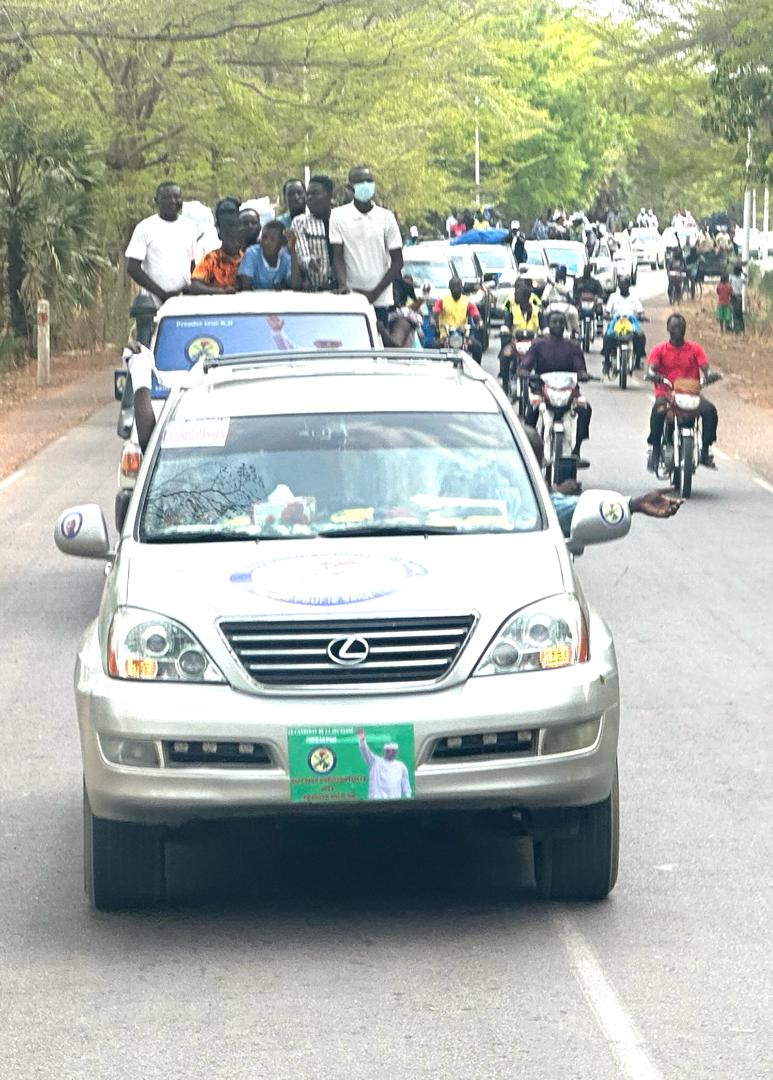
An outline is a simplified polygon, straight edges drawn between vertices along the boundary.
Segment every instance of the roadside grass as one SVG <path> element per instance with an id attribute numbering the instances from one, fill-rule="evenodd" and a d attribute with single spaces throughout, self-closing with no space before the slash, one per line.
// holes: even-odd
<path id="1" fill-rule="evenodd" d="M 716 282 L 704 283 L 703 297 L 684 301 L 678 307 L 684 313 L 688 323 L 687 337 L 702 344 L 712 365 L 721 371 L 727 384 L 744 400 L 773 413 L 773 323 L 769 317 L 768 298 L 755 281 L 748 289 L 746 334 L 722 333 L 716 318 Z"/>

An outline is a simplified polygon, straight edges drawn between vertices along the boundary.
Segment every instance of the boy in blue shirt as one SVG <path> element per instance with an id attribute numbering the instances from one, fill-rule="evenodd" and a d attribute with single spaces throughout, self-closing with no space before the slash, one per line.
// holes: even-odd
<path id="1" fill-rule="evenodd" d="M 242 290 L 276 289 L 289 288 L 291 283 L 291 256 L 285 245 L 285 230 L 281 223 L 275 220 L 265 224 L 262 229 L 258 243 L 249 247 L 245 253 L 238 271 L 239 284 Z"/>

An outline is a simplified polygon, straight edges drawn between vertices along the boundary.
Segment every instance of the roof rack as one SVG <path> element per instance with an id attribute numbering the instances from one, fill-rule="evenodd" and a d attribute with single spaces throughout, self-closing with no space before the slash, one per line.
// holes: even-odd
<path id="1" fill-rule="evenodd" d="M 214 369 L 243 366 L 261 366 L 265 364 L 285 363 L 294 361 L 325 360 L 335 359 L 346 360 L 394 359 L 399 360 L 442 362 L 450 363 L 457 367 L 461 367 L 465 359 L 471 359 L 468 354 L 460 350 L 440 349 L 419 350 L 410 348 L 379 348 L 375 349 L 362 348 L 349 350 L 335 349 L 316 349 L 286 350 L 257 353 L 253 352 L 230 354 L 204 360 L 203 367 L 204 373 Z"/>

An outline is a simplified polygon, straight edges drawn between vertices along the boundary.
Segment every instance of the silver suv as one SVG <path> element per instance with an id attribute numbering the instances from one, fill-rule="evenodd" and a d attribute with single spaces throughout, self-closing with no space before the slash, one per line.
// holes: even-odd
<path id="1" fill-rule="evenodd" d="M 523 431 L 496 382 L 462 353 L 357 350 L 221 358 L 197 366 L 171 395 L 154 431 L 114 550 L 99 506 L 72 506 L 56 522 L 55 542 L 65 553 L 106 560 L 107 574 L 100 610 L 79 644 L 75 682 L 84 772 L 85 874 L 87 895 L 103 909 L 150 903 L 164 896 L 165 835 L 191 820 L 290 813 L 409 813 L 424 810 L 498 810 L 533 839 L 538 890 L 546 897 L 603 898 L 615 884 L 618 847 L 618 673 L 611 633 L 583 596 L 571 556 L 589 544 L 624 536 L 630 525 L 628 502 L 612 491 L 582 494 L 566 542 Z"/>

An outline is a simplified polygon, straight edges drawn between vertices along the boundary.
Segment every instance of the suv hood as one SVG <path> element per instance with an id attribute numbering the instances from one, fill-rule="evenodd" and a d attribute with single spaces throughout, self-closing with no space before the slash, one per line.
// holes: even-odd
<path id="1" fill-rule="evenodd" d="M 527 604 L 573 587 L 570 563 L 564 550 L 561 557 L 551 530 L 527 534 L 289 540 L 168 545 L 124 541 L 120 555 L 125 585 L 116 597 L 116 602 L 163 613 L 196 629 L 223 616 L 237 617 L 334 618 L 362 615 L 484 612 L 497 623 Z"/>

